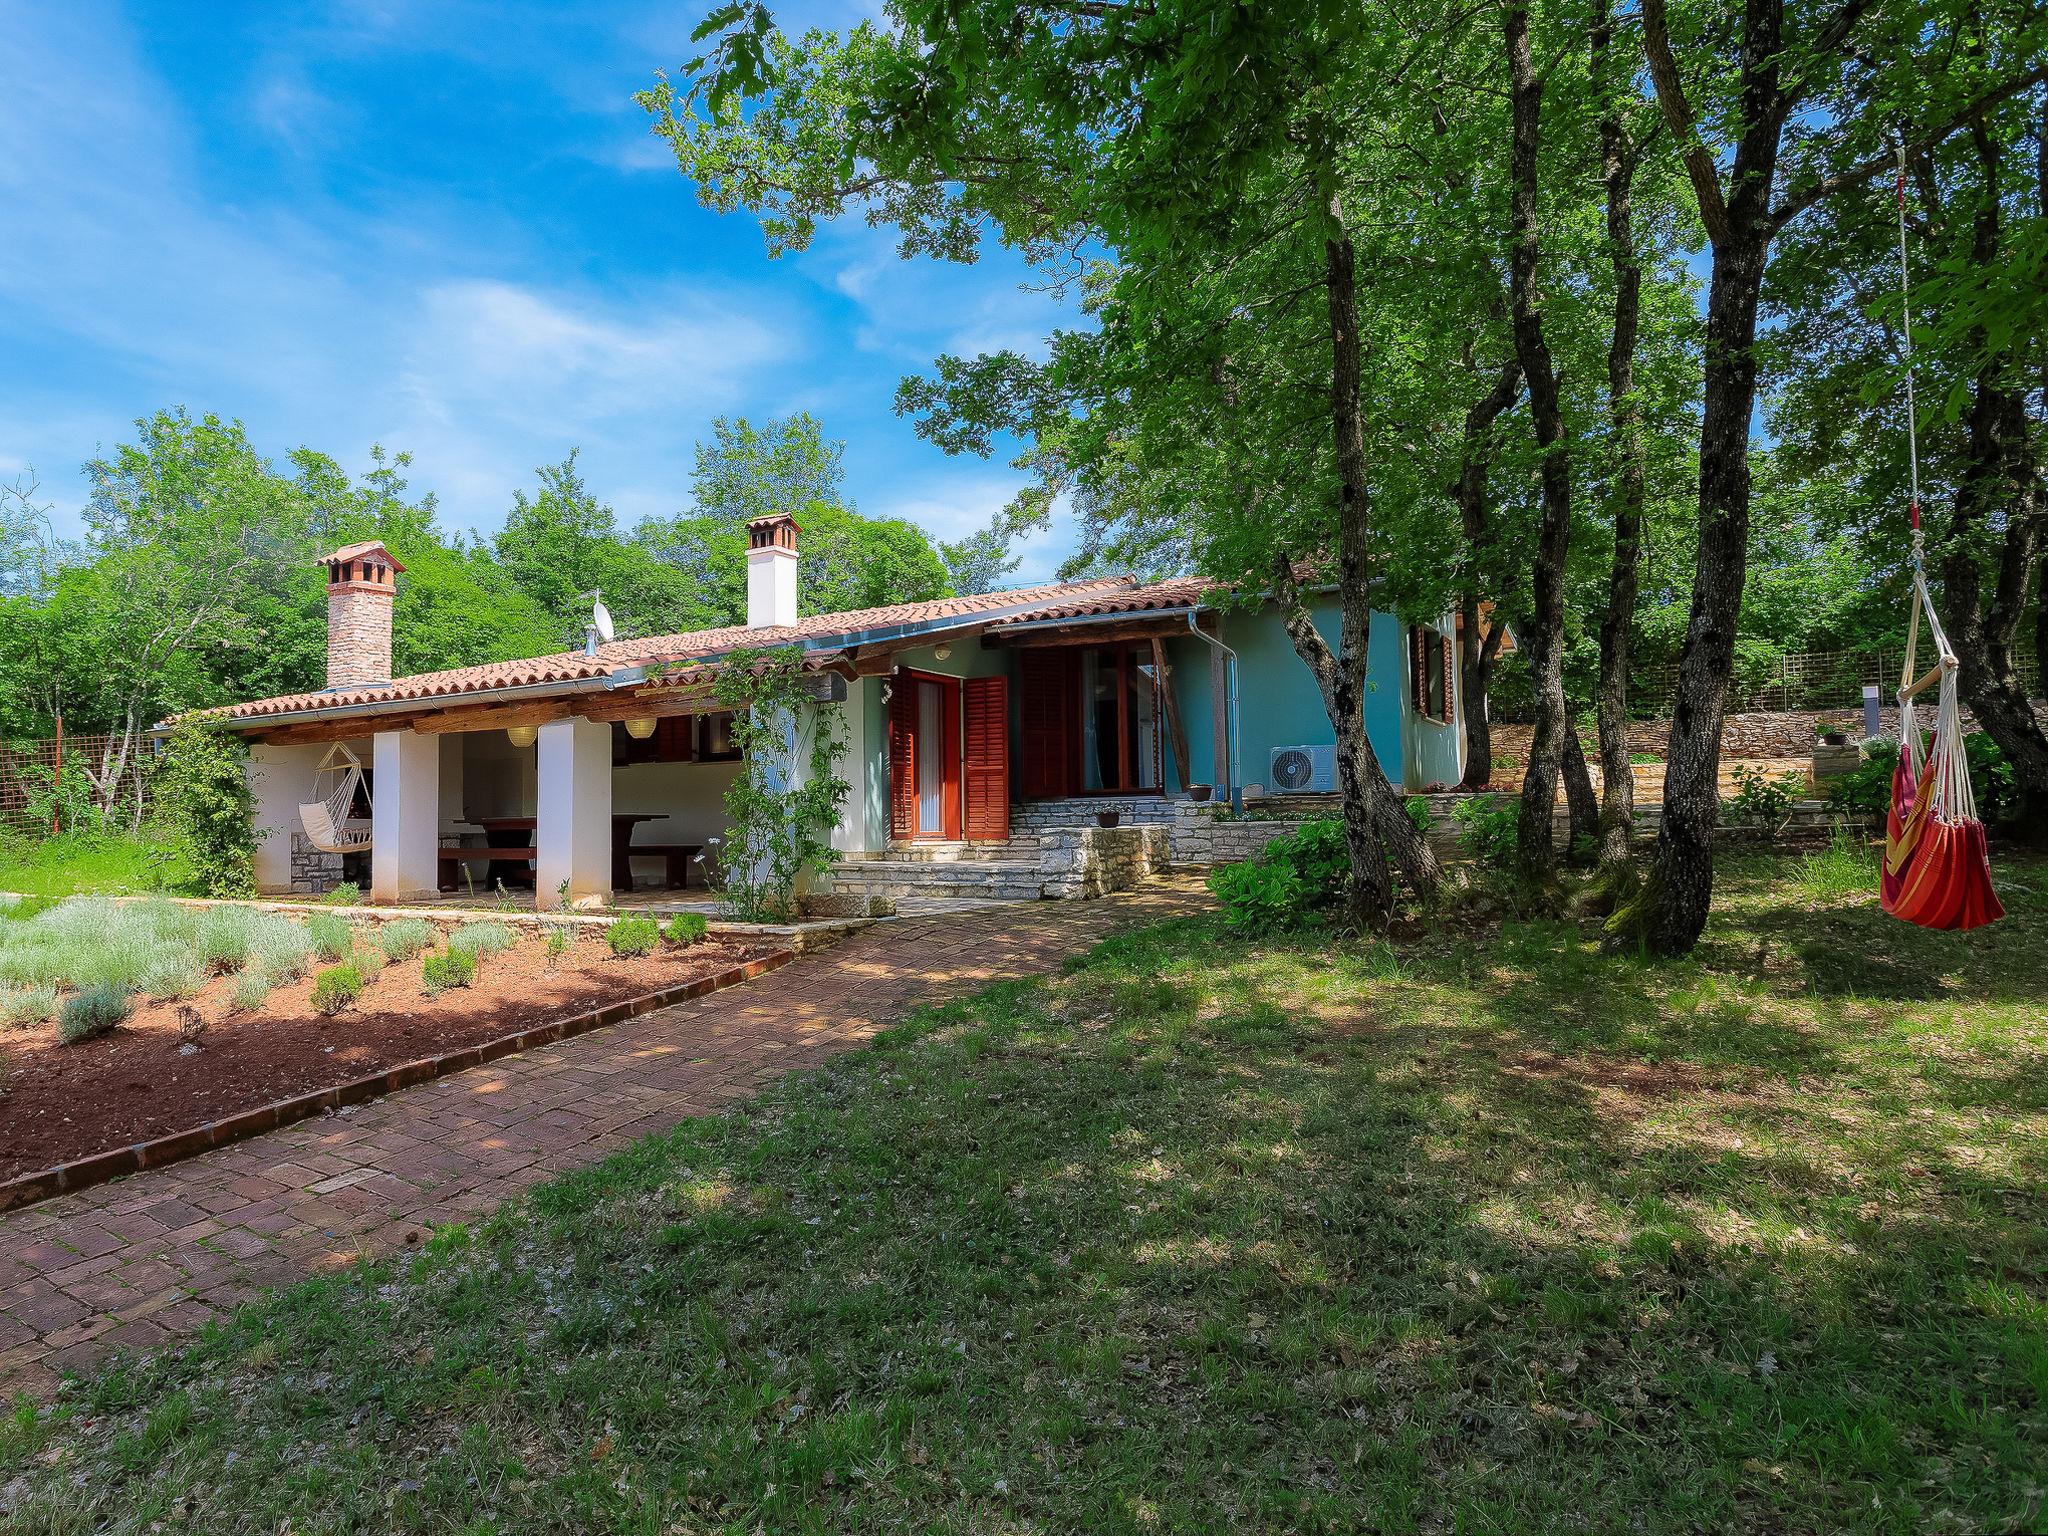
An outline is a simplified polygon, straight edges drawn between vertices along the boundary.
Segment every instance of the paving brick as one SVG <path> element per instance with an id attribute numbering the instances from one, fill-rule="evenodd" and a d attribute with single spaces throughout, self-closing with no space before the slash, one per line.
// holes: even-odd
<path id="1" fill-rule="evenodd" d="M 188 1336 L 221 1311 L 297 1279 L 405 1248 L 439 1225 L 476 1222 L 524 1189 L 696 1115 L 713 1114 L 776 1078 L 857 1046 L 911 1007 L 968 993 L 991 980 L 1046 970 L 1125 920 L 1163 916 L 1207 900 L 1184 884 L 1089 902 L 1011 903 L 879 926 L 732 990 L 689 1002 L 77 1194 L 0 1216 L 0 1401 L 17 1389 L 47 1397 L 65 1370 L 87 1370 L 112 1347 L 156 1348 Z"/>

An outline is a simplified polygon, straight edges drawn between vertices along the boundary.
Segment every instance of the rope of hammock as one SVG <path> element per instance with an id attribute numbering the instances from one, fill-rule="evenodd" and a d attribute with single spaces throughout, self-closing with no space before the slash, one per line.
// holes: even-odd
<path id="1" fill-rule="evenodd" d="M 299 806 L 301 824 L 308 841 L 318 851 L 330 853 L 360 852 L 370 847 L 372 834 L 369 830 L 351 830 L 344 826 L 363 777 L 360 759 L 345 745 L 337 743 L 330 751 L 318 772 L 333 771 L 337 755 L 345 764 L 335 789 L 322 799 Z"/>

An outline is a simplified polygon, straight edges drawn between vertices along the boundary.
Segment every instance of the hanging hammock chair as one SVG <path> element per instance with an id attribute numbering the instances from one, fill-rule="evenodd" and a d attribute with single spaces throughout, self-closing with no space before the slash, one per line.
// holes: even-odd
<path id="1" fill-rule="evenodd" d="M 1913 594 L 1899 692 L 1901 750 L 1893 775 L 1880 889 L 1881 909 L 1898 918 L 1931 929 L 1967 930 L 1999 919 L 2004 911 L 1991 883 L 1985 829 L 1977 815 L 1960 725 L 1959 666 L 1931 600 L 1924 573 L 1924 540 L 1920 516 L 1910 308 L 1903 309 L 1911 496 Z M 1908 293 L 1905 205 L 1905 153 L 1901 142 L 1898 184 L 1899 244 L 1902 302 Z M 1915 698 L 1938 684 L 1932 743 L 1924 742 L 1916 714 Z M 1922 614 L 1938 655 L 1928 672 L 1914 677 Z"/>
<path id="2" fill-rule="evenodd" d="M 369 825 L 348 826 L 349 815 L 364 775 L 359 757 L 346 744 L 334 743 L 315 772 L 316 788 L 324 780 L 331 786 L 319 800 L 298 805 L 302 829 L 309 844 L 320 852 L 339 854 L 366 852 L 371 848 L 372 834 Z"/>

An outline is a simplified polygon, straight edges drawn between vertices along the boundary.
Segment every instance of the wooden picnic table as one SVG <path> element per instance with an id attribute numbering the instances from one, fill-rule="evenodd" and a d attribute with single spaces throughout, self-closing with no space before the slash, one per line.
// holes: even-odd
<path id="1" fill-rule="evenodd" d="M 631 889 L 630 862 L 633 832 L 640 823 L 669 819 L 665 813 L 613 813 L 612 818 L 612 884 L 615 889 Z M 532 847 L 537 822 L 535 817 L 484 817 L 467 819 L 463 824 L 482 828 L 491 847 Z"/>

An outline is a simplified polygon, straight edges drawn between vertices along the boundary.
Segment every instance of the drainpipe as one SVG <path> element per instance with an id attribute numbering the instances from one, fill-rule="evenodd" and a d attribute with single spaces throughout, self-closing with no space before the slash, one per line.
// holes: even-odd
<path id="1" fill-rule="evenodd" d="M 1230 775 L 1229 796 L 1233 811 L 1240 813 L 1243 809 L 1241 771 L 1239 759 L 1240 732 L 1239 728 L 1238 663 L 1237 653 L 1217 636 L 1213 636 L 1199 629 L 1194 611 L 1188 611 L 1187 618 L 1189 632 L 1223 654 L 1226 659 L 1228 710 L 1223 726 L 1226 732 L 1226 754 Z"/>

